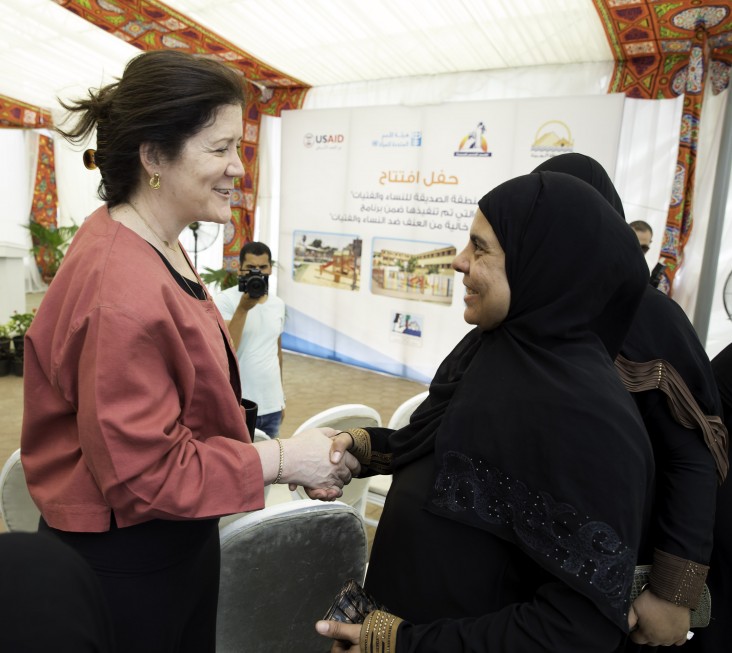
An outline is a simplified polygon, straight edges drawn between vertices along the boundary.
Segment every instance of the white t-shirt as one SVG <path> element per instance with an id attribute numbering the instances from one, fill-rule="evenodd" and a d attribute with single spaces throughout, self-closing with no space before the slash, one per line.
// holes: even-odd
<path id="1" fill-rule="evenodd" d="M 278 296 L 269 295 L 266 302 L 256 305 L 248 312 L 241 340 L 237 351 L 243 398 L 257 402 L 259 416 L 283 410 L 285 404 L 278 355 L 278 340 L 284 329 L 285 315 L 285 304 Z M 223 291 L 214 297 L 214 301 L 225 320 L 231 320 L 241 297 L 237 285 Z"/>

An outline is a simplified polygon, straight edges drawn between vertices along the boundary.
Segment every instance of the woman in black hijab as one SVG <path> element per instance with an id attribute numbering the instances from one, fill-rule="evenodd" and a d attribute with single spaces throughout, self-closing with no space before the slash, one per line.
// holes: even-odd
<path id="1" fill-rule="evenodd" d="M 715 526 L 714 527 L 714 544 L 711 557 L 708 583 L 712 598 L 712 619 L 708 628 L 698 631 L 694 639 L 689 643 L 688 650 L 697 653 L 716 653 L 729 650 L 732 639 L 732 564 L 732 485 L 728 479 L 722 484 L 717 493 Z M 732 428 L 732 343 L 713 358 L 711 364 L 721 399 L 723 420 L 728 431 Z"/>
<path id="2" fill-rule="evenodd" d="M 652 550 L 645 553 L 648 562 L 654 561 L 649 589 L 633 605 L 640 621 L 632 639 L 639 643 L 669 644 L 685 640 L 688 623 L 688 608 L 696 607 L 709 568 L 717 486 L 725 478 L 728 466 L 726 430 L 720 418 L 721 407 L 711 364 L 693 327 L 679 305 L 664 294 L 649 285 L 646 289 L 635 317 L 616 359 L 616 367 L 627 389 L 633 394 L 652 442 L 657 469 L 656 500 L 654 505 Z M 598 190 L 624 219 L 623 205 L 607 173 L 599 163 L 586 155 L 571 153 L 549 159 L 534 170 L 564 172 L 583 180 Z"/>
<path id="3" fill-rule="evenodd" d="M 646 283 L 647 270 L 633 233 L 624 226 L 597 191 L 568 175 L 550 173 L 520 177 L 501 185 L 480 200 L 467 246 L 452 266 L 464 274 L 466 321 L 479 326 L 479 338 L 467 337 L 445 361 L 434 400 L 420 406 L 409 426 L 396 432 L 352 429 L 354 448 L 366 472 L 385 471 L 395 474 L 374 542 L 365 588 L 390 611 L 371 611 L 362 627 L 319 621 L 318 632 L 345 641 L 334 644 L 334 651 L 390 650 L 399 653 L 443 651 L 604 652 L 619 650 L 628 631 L 629 594 L 652 486 L 652 456 L 639 415 L 614 370 L 612 343 L 621 343 Z M 591 211 L 600 220 L 590 225 L 585 217 Z M 605 324 L 602 334 L 594 325 Z"/>

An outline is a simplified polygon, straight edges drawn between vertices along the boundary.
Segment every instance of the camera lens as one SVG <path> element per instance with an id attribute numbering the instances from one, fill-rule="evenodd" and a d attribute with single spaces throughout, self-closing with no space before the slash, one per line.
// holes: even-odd
<path id="1" fill-rule="evenodd" d="M 251 298 L 258 298 L 263 296 L 266 292 L 266 284 L 263 277 L 253 277 L 248 278 L 247 287 L 247 292 Z"/>

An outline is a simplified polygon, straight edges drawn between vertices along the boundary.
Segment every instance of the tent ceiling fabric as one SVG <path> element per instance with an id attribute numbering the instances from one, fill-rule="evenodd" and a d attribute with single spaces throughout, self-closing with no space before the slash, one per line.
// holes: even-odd
<path id="1" fill-rule="evenodd" d="M 296 2 L 289 0 L 168 0 L 163 3 L 269 65 L 312 86 L 421 75 L 549 64 L 613 60 L 612 53 L 592 0 L 384 0 L 311 0 Z M 134 46 L 78 17 L 52 0 L 0 0 L 0 94 L 57 110 L 56 97 L 74 98 L 90 87 L 97 87 L 120 75 L 127 61 L 140 52 Z M 114 7 L 115 0 L 100 0 L 100 4 Z"/>
<path id="2" fill-rule="evenodd" d="M 313 86 L 410 76 L 550 64 L 613 60 L 597 11 L 591 0 L 406 0 L 311 0 L 303 2 L 283 0 L 166 0 L 166 4 L 241 47 L 268 64 Z"/>
<path id="3" fill-rule="evenodd" d="M 85 93 L 86 89 L 108 83 L 121 74 L 126 62 L 139 52 L 136 48 L 108 34 L 49 0 L 1 0 L 0 42 L 0 94 L 38 106 L 58 109 L 57 96 L 69 98 Z"/>

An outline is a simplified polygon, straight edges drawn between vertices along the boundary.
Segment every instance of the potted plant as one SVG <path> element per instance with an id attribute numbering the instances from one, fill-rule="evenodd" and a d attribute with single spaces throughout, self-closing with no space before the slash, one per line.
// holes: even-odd
<path id="1" fill-rule="evenodd" d="M 11 338 L 13 331 L 13 329 L 10 322 L 5 324 L 0 324 L 0 376 L 5 376 L 9 374 L 12 360 L 11 343 L 12 342 Z"/>
<path id="2" fill-rule="evenodd" d="M 14 312 L 11 316 L 9 324 L 11 331 L 14 350 L 14 355 L 12 361 L 13 372 L 18 376 L 23 376 L 24 340 L 25 334 L 30 326 L 35 315 L 35 310 L 30 313 L 22 313 Z"/>
<path id="3" fill-rule="evenodd" d="M 220 292 L 237 284 L 238 282 L 238 272 L 229 270 L 222 268 L 215 270 L 206 266 L 203 273 L 200 274 L 202 281 L 208 286 L 217 285 Z"/>
<path id="4" fill-rule="evenodd" d="M 30 231 L 33 245 L 31 249 L 39 265 L 42 278 L 46 283 L 50 283 L 57 271 L 68 247 L 74 235 L 79 230 L 79 225 L 58 227 L 54 225 L 48 227 L 36 222 L 32 221 L 26 227 Z"/>

